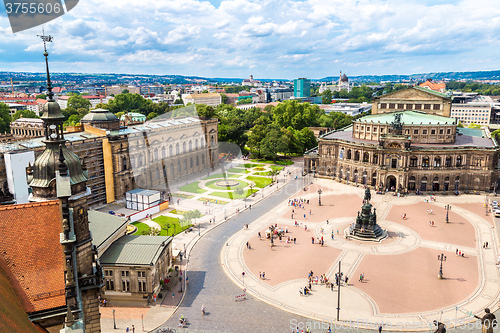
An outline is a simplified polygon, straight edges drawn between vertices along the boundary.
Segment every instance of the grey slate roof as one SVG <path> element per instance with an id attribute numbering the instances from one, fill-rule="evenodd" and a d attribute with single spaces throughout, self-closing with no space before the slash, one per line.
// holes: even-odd
<path id="1" fill-rule="evenodd" d="M 174 239 L 169 236 L 152 236 L 128 235 L 122 237 L 113 243 L 104 253 L 100 258 L 101 264 L 106 265 L 154 265 L 165 247 Z"/>
<path id="2" fill-rule="evenodd" d="M 114 215 L 98 211 L 89 210 L 88 213 L 89 224 L 89 228 L 92 234 L 93 239 L 92 243 L 98 248 L 101 245 L 119 229 L 121 229 L 124 225 L 128 224 L 128 218 Z"/>

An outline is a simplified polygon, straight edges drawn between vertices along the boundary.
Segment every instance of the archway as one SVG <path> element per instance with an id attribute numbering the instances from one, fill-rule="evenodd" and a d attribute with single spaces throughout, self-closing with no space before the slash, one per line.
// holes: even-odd
<path id="1" fill-rule="evenodd" d="M 396 181 L 396 177 L 391 175 L 386 178 L 386 189 L 390 191 L 395 191 L 397 183 Z"/>
<path id="2" fill-rule="evenodd" d="M 433 181 L 432 190 L 435 191 L 439 191 L 440 185 L 439 186 L 439 181 L 438 177 L 434 177 Z"/>

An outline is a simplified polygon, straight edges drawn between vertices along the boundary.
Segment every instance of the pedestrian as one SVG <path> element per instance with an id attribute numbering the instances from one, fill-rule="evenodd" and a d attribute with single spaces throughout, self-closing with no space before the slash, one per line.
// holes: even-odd
<path id="1" fill-rule="evenodd" d="M 457 257 L 458 255 L 458 251 L 459 251 L 457 247 L 456 252 Z"/>
<path id="2" fill-rule="evenodd" d="M 262 272 L 262 279 L 266 280 L 265 279 L 265 272 Z"/>
<path id="3" fill-rule="evenodd" d="M 329 220 L 327 218 L 326 222 L 327 226 L 329 224 Z"/>
<path id="4" fill-rule="evenodd" d="M 486 248 L 488 248 L 488 242 L 486 242 Z"/>
<path id="5" fill-rule="evenodd" d="M 346 275 L 345 280 L 346 286 L 348 283 L 348 278 Z"/>
<path id="6" fill-rule="evenodd" d="M 307 231 L 307 225 L 305 225 L 304 228 L 305 231 Z"/>
<path id="7" fill-rule="evenodd" d="M 306 218 L 306 214 L 304 213 L 303 217 L 304 215 L 304 220 Z"/>
<path id="8" fill-rule="evenodd" d="M 333 291 L 334 287 L 334 283 L 332 282 L 331 281 L 330 286 L 331 291 Z"/>
<path id="9" fill-rule="evenodd" d="M 132 325 L 132 333 L 135 333 L 135 327 L 136 326 Z"/>
<path id="10" fill-rule="evenodd" d="M 314 243 L 314 237 L 311 237 L 312 243 L 313 245 Z"/>
<path id="11" fill-rule="evenodd" d="M 296 243 L 296 238 L 294 236 L 293 241 L 295 245 Z"/>
<path id="12" fill-rule="evenodd" d="M 334 235 L 333 230 L 331 234 L 331 239 L 334 240 Z"/>
<path id="13" fill-rule="evenodd" d="M 259 278 L 262 279 L 262 272 L 259 272 Z"/>
<path id="14" fill-rule="evenodd" d="M 261 234 L 262 233 L 258 232 L 258 238 L 261 239 Z"/>
<path id="15" fill-rule="evenodd" d="M 312 210 L 310 210 L 309 214 L 311 215 L 312 214 Z"/>
<path id="16" fill-rule="evenodd" d="M 382 331 L 382 326 L 381 324 L 378 328 L 379 333 L 383 332 Z"/>
<path id="17" fill-rule="evenodd" d="M 129 327 L 127 325 L 126 330 L 127 333 L 129 332 Z"/>

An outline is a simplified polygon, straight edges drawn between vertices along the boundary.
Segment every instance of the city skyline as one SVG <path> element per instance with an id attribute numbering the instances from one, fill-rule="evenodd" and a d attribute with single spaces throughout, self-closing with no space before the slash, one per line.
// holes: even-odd
<path id="1" fill-rule="evenodd" d="M 256 79 L 306 77 L 314 79 L 337 75 L 341 71 L 353 76 L 362 75 L 405 74 L 435 72 L 496 70 L 498 66 L 495 60 L 500 54 L 495 45 L 499 42 L 500 22 L 500 8 L 495 7 L 492 1 L 398 1 L 315 1 L 250 1 L 246 0 L 226 1 L 146 1 L 138 5 L 130 1 L 115 2 L 90 0 L 78 4 L 72 11 L 44 25 L 46 33 L 55 37 L 49 48 L 52 72 L 63 72 L 197 75 L 207 77 L 248 77 L 251 73 Z M 43 27 L 36 27 L 16 34 L 12 33 L 6 13 L 2 11 L 0 15 L 0 29 L 4 42 L 0 48 L 0 70 L 41 72 L 40 55 L 43 45 L 37 37 Z"/>

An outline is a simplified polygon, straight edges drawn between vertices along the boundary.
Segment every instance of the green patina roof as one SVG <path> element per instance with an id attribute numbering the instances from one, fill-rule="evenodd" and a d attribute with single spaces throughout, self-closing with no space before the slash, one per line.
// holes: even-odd
<path id="1" fill-rule="evenodd" d="M 359 122 L 387 123 L 389 124 L 394 121 L 394 116 L 397 112 L 402 114 L 401 121 L 402 123 L 407 125 L 412 124 L 418 125 L 422 122 L 422 125 L 436 125 L 439 123 L 440 125 L 449 124 L 456 124 L 454 118 L 447 117 L 416 111 L 398 111 L 394 112 L 372 115 L 366 116 L 359 119 L 356 121 Z"/>
<path id="2" fill-rule="evenodd" d="M 163 250 L 164 246 L 166 246 L 174 239 L 169 236 L 152 236 L 126 235 L 114 242 L 104 253 L 100 258 L 101 264 L 106 265 L 154 265 L 158 259 Z"/>
<path id="3" fill-rule="evenodd" d="M 459 134 L 476 137 L 487 137 L 482 129 L 464 128 L 457 127 L 457 131 Z"/>
<path id="4" fill-rule="evenodd" d="M 93 122 L 100 121 L 108 121 L 106 122 L 113 121 L 119 121 L 119 119 L 112 113 L 108 110 L 104 109 L 93 109 L 95 110 L 90 110 L 88 114 L 87 114 L 82 118 L 82 122 L 90 122 L 95 121 Z"/>
<path id="5" fill-rule="evenodd" d="M 438 96 L 444 98 L 450 99 L 451 97 L 448 95 L 444 93 L 438 92 L 424 87 L 416 86 L 412 87 L 412 88 L 425 92 Z"/>
<path id="6" fill-rule="evenodd" d="M 128 224 L 128 218 L 114 215 L 98 211 L 89 210 L 88 212 L 89 228 L 92 233 L 93 238 L 92 243 L 98 247 L 101 245 L 118 230 L 122 228 L 124 224 Z"/>

